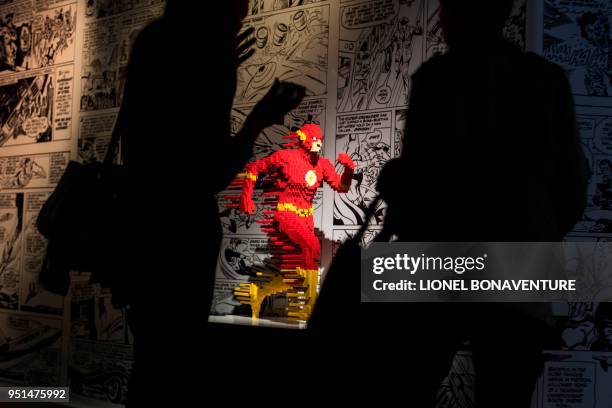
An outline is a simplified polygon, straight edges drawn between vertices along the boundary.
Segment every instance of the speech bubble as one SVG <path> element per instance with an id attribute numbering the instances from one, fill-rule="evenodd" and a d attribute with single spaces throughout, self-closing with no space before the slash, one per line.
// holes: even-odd
<path id="1" fill-rule="evenodd" d="M 593 142 L 596 149 L 603 153 L 608 155 L 612 155 L 612 118 L 607 118 L 600 123 L 596 128 Z"/>
<path id="2" fill-rule="evenodd" d="M 391 97 L 392 90 L 391 89 L 388 85 L 384 85 L 377 89 L 375 96 L 375 101 L 380 104 L 384 104 L 388 103 Z"/>
<path id="3" fill-rule="evenodd" d="M 384 23 L 388 23 L 397 15 L 399 6 L 397 1 L 392 0 L 377 0 L 349 6 L 342 8 L 341 25 L 347 29 L 357 29 L 371 27 Z"/>
<path id="4" fill-rule="evenodd" d="M 26 120 L 23 127 L 25 131 L 27 136 L 31 138 L 35 138 L 36 137 L 45 131 L 49 128 L 49 122 L 47 116 L 40 116 L 38 117 L 33 117 Z"/>

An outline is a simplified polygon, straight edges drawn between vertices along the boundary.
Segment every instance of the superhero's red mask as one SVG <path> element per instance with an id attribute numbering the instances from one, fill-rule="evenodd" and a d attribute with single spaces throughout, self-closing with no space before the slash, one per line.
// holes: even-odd
<path id="1" fill-rule="evenodd" d="M 296 131 L 296 133 L 300 141 L 301 146 L 306 150 L 310 152 L 315 152 L 317 153 L 321 151 L 323 140 L 323 133 L 319 125 L 315 124 L 304 124 L 300 130 Z"/>

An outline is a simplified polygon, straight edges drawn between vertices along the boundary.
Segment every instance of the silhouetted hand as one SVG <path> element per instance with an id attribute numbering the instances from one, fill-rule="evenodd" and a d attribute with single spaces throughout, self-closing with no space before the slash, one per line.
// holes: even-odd
<path id="1" fill-rule="evenodd" d="M 235 44 L 235 64 L 236 68 L 237 68 L 254 54 L 255 50 L 251 47 L 255 44 L 256 40 L 253 34 L 255 30 L 252 26 L 250 28 L 241 33 L 236 37 Z"/>
<path id="2" fill-rule="evenodd" d="M 396 158 L 388 161 L 383 167 L 378 178 L 376 188 L 380 194 L 381 198 L 385 200 L 387 203 L 392 202 L 397 202 L 401 195 L 401 190 L 398 186 L 400 176 L 403 172 L 403 165 L 400 159 Z"/>
<path id="3" fill-rule="evenodd" d="M 267 127 L 277 123 L 283 123 L 283 119 L 286 114 L 297 107 L 301 102 L 305 95 L 306 91 L 304 87 L 299 85 L 287 82 L 282 82 L 276 79 L 273 85 L 266 95 L 258 102 L 250 114 L 247 120 L 257 128 L 262 130 Z"/>

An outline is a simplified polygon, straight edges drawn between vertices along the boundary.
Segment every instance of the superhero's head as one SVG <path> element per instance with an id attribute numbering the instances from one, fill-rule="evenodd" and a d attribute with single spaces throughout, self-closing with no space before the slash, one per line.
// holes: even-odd
<path id="1" fill-rule="evenodd" d="M 296 131 L 296 135 L 297 135 L 300 141 L 300 145 L 305 149 L 310 152 L 315 152 L 317 153 L 321 151 L 323 140 L 323 133 L 319 125 L 313 123 L 309 123 L 302 126 L 302 128 Z"/>

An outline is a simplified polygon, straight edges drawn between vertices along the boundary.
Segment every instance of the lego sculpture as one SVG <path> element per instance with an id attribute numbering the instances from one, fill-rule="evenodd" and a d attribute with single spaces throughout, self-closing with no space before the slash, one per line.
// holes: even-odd
<path id="1" fill-rule="evenodd" d="M 313 199 L 318 188 L 325 180 L 335 191 L 344 193 L 349 190 L 354 171 L 354 165 L 350 157 L 344 153 L 339 154 L 337 160 L 344 168 L 342 175 L 338 174 L 330 161 L 320 155 L 323 141 L 323 132 L 318 124 L 307 122 L 299 129 L 284 138 L 292 140 L 284 145 L 283 149 L 275 152 L 267 157 L 250 163 L 233 183 L 233 188 L 241 188 L 241 195 L 229 197 L 239 202 L 235 205 L 242 211 L 252 215 L 256 208 L 252 197 L 256 182 L 262 175 L 267 174 L 266 180 L 271 187 L 262 194 L 266 208 L 263 212 L 265 218 L 257 221 L 262 224 L 262 229 L 268 236 L 273 259 L 279 268 L 280 274 L 257 272 L 262 281 L 258 283 L 243 283 L 234 289 L 234 295 L 240 302 L 251 306 L 253 319 L 258 319 L 262 303 L 266 297 L 280 293 L 286 293 L 288 299 L 287 316 L 300 320 L 307 320 L 316 299 L 320 250 L 320 243 L 314 232 L 313 211 Z"/>

